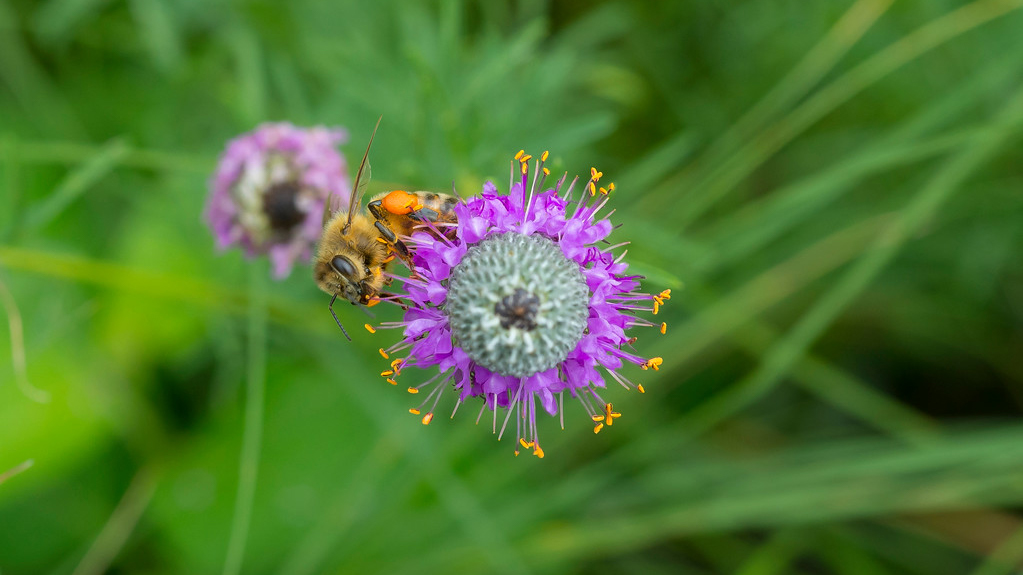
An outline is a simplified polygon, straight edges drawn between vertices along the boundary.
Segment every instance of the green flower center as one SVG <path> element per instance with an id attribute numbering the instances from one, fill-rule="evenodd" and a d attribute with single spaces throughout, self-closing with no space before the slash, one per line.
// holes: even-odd
<path id="1" fill-rule="evenodd" d="M 475 363 L 501 375 L 524 377 L 549 369 L 560 363 L 582 338 L 588 315 L 588 288 L 577 263 L 566 258 L 557 244 L 544 236 L 504 233 L 489 237 L 470 247 L 460 263 L 451 271 L 445 308 L 456 342 Z"/>

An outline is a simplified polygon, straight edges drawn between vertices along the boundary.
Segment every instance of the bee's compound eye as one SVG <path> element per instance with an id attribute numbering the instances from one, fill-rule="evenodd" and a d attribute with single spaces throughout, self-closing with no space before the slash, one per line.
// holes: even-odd
<path id="1" fill-rule="evenodd" d="M 331 266 L 340 274 L 347 277 L 352 277 L 355 273 L 355 266 L 346 258 L 342 256 L 335 256 L 331 261 Z"/>

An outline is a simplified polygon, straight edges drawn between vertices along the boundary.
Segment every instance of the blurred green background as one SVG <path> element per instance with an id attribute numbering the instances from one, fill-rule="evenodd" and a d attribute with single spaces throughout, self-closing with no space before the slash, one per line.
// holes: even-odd
<path id="1" fill-rule="evenodd" d="M 0 298 L 7 328 L 0 333 L 0 472 L 33 462 L 0 482 L 0 574 L 224 572 L 232 532 L 246 541 L 240 573 L 371 573 L 995 574 L 1015 572 L 1023 553 L 1023 261 L 1023 1 L 879 0 L 347 2 L 0 0 Z M 475 193 L 491 177 L 503 188 L 514 152 L 551 150 L 555 171 L 585 174 L 593 164 L 616 183 L 616 241 L 631 241 L 629 260 L 653 292 L 672 287 L 667 336 L 640 332 L 639 353 L 665 357 L 660 372 L 626 370 L 648 393 L 606 392 L 624 416 L 597 437 L 580 406 L 568 402 L 563 432 L 554 417 L 540 422 L 547 458 L 519 457 L 467 408 L 426 428 L 406 410 L 416 402 L 377 376 L 389 335 L 353 330 L 354 343 L 342 339 L 305 267 L 261 293 L 249 280 L 269 274 L 265 261 L 246 262 L 236 250 L 218 256 L 200 218 L 209 175 L 226 140 L 267 120 L 348 126 L 352 137 L 344 152 L 355 163 L 379 114 L 384 118 L 374 144 L 372 192 L 399 186 Z M 234 519 L 247 388 L 266 377 L 261 453 L 251 516 Z M 338 307 L 350 327 L 365 321 L 355 309 Z"/>

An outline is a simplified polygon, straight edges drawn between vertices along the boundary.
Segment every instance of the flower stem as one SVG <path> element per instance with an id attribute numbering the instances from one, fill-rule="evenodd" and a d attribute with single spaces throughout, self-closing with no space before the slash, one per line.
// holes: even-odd
<path id="1" fill-rule="evenodd" d="M 250 264 L 248 330 L 248 351 L 246 397 L 243 434 L 239 466 L 238 488 L 223 575 L 237 575 L 241 570 L 251 518 L 260 455 L 264 405 L 264 392 L 266 372 L 267 307 L 266 285 L 267 271 L 264 265 Z"/>

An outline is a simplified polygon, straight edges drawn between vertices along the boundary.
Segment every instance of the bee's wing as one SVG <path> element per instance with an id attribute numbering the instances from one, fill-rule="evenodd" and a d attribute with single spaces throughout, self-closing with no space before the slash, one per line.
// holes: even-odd
<path id="1" fill-rule="evenodd" d="M 357 172 L 351 194 L 348 209 L 348 216 L 346 224 L 346 228 L 350 226 L 352 222 L 354 214 L 359 208 L 362 196 L 370 179 L 370 174 L 371 170 L 368 160 L 368 154 L 371 147 L 376 131 L 383 116 L 380 116 L 375 126 Z"/>
<path id="2" fill-rule="evenodd" d="M 343 208 L 342 203 L 342 196 L 332 192 L 328 197 L 323 213 L 322 220 L 322 227 L 326 227 L 327 223 Z"/>

